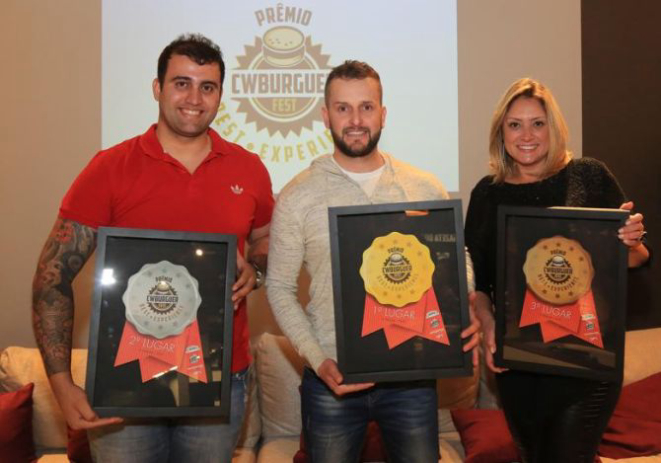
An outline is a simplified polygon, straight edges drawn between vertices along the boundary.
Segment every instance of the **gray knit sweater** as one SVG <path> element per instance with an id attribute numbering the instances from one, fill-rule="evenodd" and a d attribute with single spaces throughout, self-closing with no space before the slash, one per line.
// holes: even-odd
<path id="1" fill-rule="evenodd" d="M 318 158 L 305 170 L 288 183 L 278 196 L 271 224 L 267 278 L 266 283 L 268 299 L 278 324 L 300 354 L 316 372 L 325 358 L 337 359 L 336 347 L 328 214 L 328 207 L 356 205 L 446 199 L 448 195 L 441 183 L 431 174 L 420 170 L 384 154 L 385 168 L 371 197 L 367 196 L 360 186 L 341 171 L 329 154 Z M 311 277 L 309 293 L 311 299 L 304 312 L 297 298 L 299 272 L 303 264 Z M 472 287 L 472 267 L 468 258 L 469 287 Z"/>

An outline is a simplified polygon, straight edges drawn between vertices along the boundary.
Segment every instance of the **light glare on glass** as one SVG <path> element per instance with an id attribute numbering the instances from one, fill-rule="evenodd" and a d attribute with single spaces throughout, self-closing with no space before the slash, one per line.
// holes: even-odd
<path id="1" fill-rule="evenodd" d="M 106 268 L 104 269 L 103 270 L 101 280 L 101 284 L 106 286 L 109 285 L 116 283 L 116 279 L 114 277 L 114 270 L 111 268 Z"/>

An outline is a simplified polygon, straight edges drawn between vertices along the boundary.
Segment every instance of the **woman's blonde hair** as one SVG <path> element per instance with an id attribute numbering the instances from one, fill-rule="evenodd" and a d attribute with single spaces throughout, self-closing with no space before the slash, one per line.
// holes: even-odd
<path id="1" fill-rule="evenodd" d="M 542 175 L 542 179 L 551 175 L 562 169 L 571 157 L 571 152 L 567 149 L 568 137 L 568 129 L 563 116 L 550 90 L 538 81 L 530 78 L 523 78 L 514 82 L 501 98 L 497 105 L 492 118 L 489 141 L 489 161 L 494 183 L 502 183 L 507 178 L 515 173 L 515 163 L 505 149 L 503 137 L 503 121 L 514 101 L 521 97 L 535 98 L 540 102 L 546 113 L 549 130 L 549 150 Z"/>

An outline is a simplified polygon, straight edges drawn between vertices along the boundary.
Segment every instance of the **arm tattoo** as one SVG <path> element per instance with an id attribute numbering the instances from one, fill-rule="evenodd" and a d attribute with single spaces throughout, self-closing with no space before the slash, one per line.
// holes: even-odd
<path id="1" fill-rule="evenodd" d="M 33 328 L 38 346 L 41 352 L 48 375 L 70 370 L 70 358 L 74 313 L 72 282 L 94 250 L 96 243 L 96 232 L 91 228 L 76 222 L 58 217 L 42 251 L 33 282 Z"/>

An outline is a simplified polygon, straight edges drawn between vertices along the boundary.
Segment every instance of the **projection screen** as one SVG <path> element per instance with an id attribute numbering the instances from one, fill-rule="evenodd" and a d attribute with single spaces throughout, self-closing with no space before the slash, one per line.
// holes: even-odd
<path id="1" fill-rule="evenodd" d="M 456 0 L 412 0 L 407 2 L 359 1 L 305 1 L 280 3 L 252 0 L 235 1 L 189 0 L 102 0 L 102 143 L 105 148 L 142 133 L 158 119 L 158 105 L 152 98 L 151 83 L 156 75 L 156 61 L 161 50 L 179 34 L 193 32 L 202 33 L 220 45 L 227 67 L 221 106 L 212 127 L 229 141 L 237 143 L 260 156 L 270 172 L 275 193 L 316 157 L 332 151 L 332 139 L 321 118 L 325 78 L 330 69 L 347 59 L 365 60 L 379 72 L 382 80 L 387 117 L 380 144 L 382 150 L 436 175 L 450 191 L 458 191 L 458 97 L 457 74 L 457 21 Z"/>

